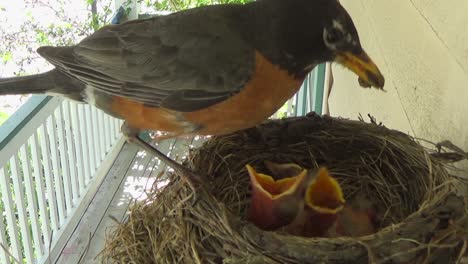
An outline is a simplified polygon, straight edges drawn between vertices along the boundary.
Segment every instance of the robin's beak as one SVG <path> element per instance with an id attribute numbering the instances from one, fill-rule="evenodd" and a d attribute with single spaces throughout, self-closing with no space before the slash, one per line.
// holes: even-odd
<path id="1" fill-rule="evenodd" d="M 287 224 L 294 219 L 299 209 L 299 206 L 303 206 L 303 202 L 301 202 L 307 174 L 307 170 L 302 170 L 300 174 L 295 176 L 275 180 L 269 175 L 258 173 L 249 165 L 245 165 L 249 173 L 252 190 L 251 198 L 251 202 L 248 214 L 248 219 L 258 227 L 264 230 L 274 230 Z"/>
<path id="2" fill-rule="evenodd" d="M 337 214 L 344 208 L 345 199 L 344 199 L 342 190 L 338 182 L 331 176 L 326 168 L 320 168 L 308 187 L 303 198 L 305 202 L 304 210 L 302 210 L 291 224 L 284 228 L 286 232 L 295 235 L 306 237 L 318 237 L 325 236 L 327 232 L 335 223 L 337 218 Z"/>
<path id="3" fill-rule="evenodd" d="M 362 48 L 358 53 L 355 53 L 347 51 L 343 52 L 339 52 L 336 57 L 335 61 L 343 65 L 347 68 L 352 71 L 359 76 L 359 84 L 363 87 L 367 88 L 372 86 L 379 89 L 383 89 L 385 83 L 385 79 L 376 65 L 366 53 Z"/>
<path id="4" fill-rule="evenodd" d="M 315 211 L 319 213 L 330 214 L 335 214 L 342 210 L 344 205 L 345 201 L 341 187 L 337 181 L 337 180 L 332 177 L 329 172 L 327 168 L 320 168 L 317 176 L 308 188 L 307 188 L 305 196 L 305 204 Z"/>

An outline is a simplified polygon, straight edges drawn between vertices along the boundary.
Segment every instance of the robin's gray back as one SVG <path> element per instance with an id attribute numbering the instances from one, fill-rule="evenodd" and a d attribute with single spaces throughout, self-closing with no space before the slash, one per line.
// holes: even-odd
<path id="1" fill-rule="evenodd" d="M 112 95 L 121 96 L 152 106 L 160 106 L 179 111 L 192 111 L 204 108 L 219 102 L 239 92 L 254 72 L 254 48 L 243 39 L 236 20 L 243 16 L 244 5 L 220 5 L 194 9 L 164 16 L 132 21 L 119 25 L 105 26 L 73 47 L 41 47 L 38 52 L 63 72 L 77 78 L 96 89 Z"/>

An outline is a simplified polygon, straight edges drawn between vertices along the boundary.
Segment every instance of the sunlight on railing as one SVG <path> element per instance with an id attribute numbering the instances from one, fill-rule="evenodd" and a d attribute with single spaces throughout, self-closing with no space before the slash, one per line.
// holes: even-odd
<path id="1" fill-rule="evenodd" d="M 111 117 L 99 110 L 88 105 L 75 103 L 68 100 L 62 100 L 53 99 L 47 104 L 56 104 L 50 107 L 49 112 L 34 116 L 27 124 L 38 124 L 26 126 L 15 132 L 17 137 L 21 137 L 23 141 L 12 140 L 1 149 L 2 157 L 0 165 L 0 208 L 3 213 L 0 217 L 0 242 L 3 249 L 0 252 L 0 263 L 37 263 L 37 260 L 45 258 L 60 236 L 67 235 L 63 233 L 64 228 L 73 216 L 77 207 L 81 202 L 96 174 L 97 169 L 120 137 L 120 129 L 121 121 Z M 9 157 L 5 157 L 6 153 L 11 153 Z"/>

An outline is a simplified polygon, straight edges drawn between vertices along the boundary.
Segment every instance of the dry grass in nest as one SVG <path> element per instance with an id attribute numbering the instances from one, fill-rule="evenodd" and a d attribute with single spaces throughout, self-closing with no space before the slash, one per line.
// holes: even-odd
<path id="1" fill-rule="evenodd" d="M 161 189 L 154 189 L 148 199 L 133 206 L 130 215 L 107 239 L 107 245 L 102 257 L 104 262 L 133 263 L 369 263 L 414 263 L 439 260 L 450 261 L 461 260 L 466 253 L 468 220 L 465 198 L 453 195 L 460 183 L 448 174 L 443 164 L 412 138 L 403 133 L 377 125 L 362 122 L 312 116 L 313 117 L 294 118 L 269 122 L 257 128 L 211 139 L 191 153 L 191 158 L 185 162 L 203 177 L 204 185 L 198 185 L 196 195 L 182 177 L 163 175 L 160 180 L 171 179 L 169 184 Z M 347 200 L 360 192 L 365 192 L 384 211 L 381 231 L 373 235 L 360 238 L 301 238 L 273 232 L 264 232 L 245 222 L 245 214 L 249 199 L 249 179 L 244 165 L 251 164 L 262 172 L 264 160 L 282 163 L 294 162 L 308 168 L 326 166 L 341 183 Z"/>

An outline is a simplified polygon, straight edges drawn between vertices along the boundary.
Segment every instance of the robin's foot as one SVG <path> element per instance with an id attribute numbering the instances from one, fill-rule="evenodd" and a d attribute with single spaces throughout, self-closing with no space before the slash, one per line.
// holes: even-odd
<path id="1" fill-rule="evenodd" d="M 138 134 L 141 131 L 131 128 L 126 122 L 122 125 L 121 130 L 128 141 L 138 146 L 144 150 L 152 154 L 174 170 L 178 174 L 186 178 L 191 185 L 195 181 L 199 181 L 199 176 L 192 171 L 188 168 L 178 163 L 164 154 L 160 151 L 149 144 L 139 137 Z"/>
<path id="2" fill-rule="evenodd" d="M 152 142 L 157 143 L 158 143 L 164 140 L 170 139 L 181 136 L 181 134 L 179 133 L 167 133 L 165 134 L 159 133 L 155 134 L 152 134 L 150 137 Z"/>

